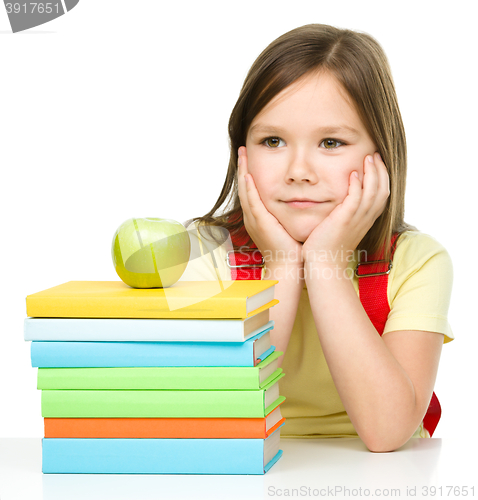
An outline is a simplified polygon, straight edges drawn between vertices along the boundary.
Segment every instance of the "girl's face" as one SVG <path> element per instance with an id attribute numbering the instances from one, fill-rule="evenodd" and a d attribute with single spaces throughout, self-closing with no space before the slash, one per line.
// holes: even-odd
<path id="1" fill-rule="evenodd" d="M 327 73 L 307 75 L 290 85 L 269 102 L 266 106 L 253 120 L 249 129 L 246 141 L 248 169 L 253 178 L 263 203 L 268 211 L 275 217 L 296 241 L 304 242 L 310 234 L 332 211 L 335 207 L 343 202 L 348 193 L 350 174 L 355 170 L 362 181 L 364 159 L 369 154 L 373 154 L 377 149 L 353 106 L 335 78 Z M 293 205 L 287 201 L 297 199 L 310 199 L 316 203 Z"/>

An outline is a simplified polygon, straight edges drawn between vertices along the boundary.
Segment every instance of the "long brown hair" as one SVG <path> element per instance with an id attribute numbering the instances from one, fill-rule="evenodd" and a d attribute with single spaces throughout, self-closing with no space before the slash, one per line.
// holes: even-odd
<path id="1" fill-rule="evenodd" d="M 385 246 L 385 258 L 389 259 L 389 250 L 392 234 L 417 229 L 404 222 L 404 205 L 407 163 L 406 138 L 389 64 L 384 51 L 375 39 L 367 34 L 320 24 L 310 24 L 289 31 L 272 42 L 259 56 L 250 68 L 229 121 L 230 157 L 227 175 L 220 195 L 212 209 L 204 216 L 191 219 L 184 225 L 196 221 L 207 226 L 223 226 L 243 246 L 255 246 L 245 229 L 238 192 L 238 148 L 246 144 L 248 130 L 255 116 L 280 92 L 307 73 L 320 70 L 330 72 L 347 92 L 371 138 L 375 144 L 387 168 L 390 179 L 390 195 L 384 210 L 356 248 L 371 255 Z M 214 215 L 228 198 L 228 202 L 222 214 Z"/>

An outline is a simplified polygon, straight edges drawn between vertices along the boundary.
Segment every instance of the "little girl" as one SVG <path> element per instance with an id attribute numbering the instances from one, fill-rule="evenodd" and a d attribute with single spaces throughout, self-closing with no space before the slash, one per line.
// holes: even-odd
<path id="1" fill-rule="evenodd" d="M 265 262 L 261 279 L 278 280 L 275 296 L 281 302 L 269 310 L 275 325 L 270 337 L 277 350 L 285 353 L 280 362 L 286 375 L 279 387 L 286 400 L 280 408 L 286 420 L 281 437 L 360 437 L 370 451 L 383 452 L 398 449 L 412 437 L 430 437 L 422 422 L 431 400 L 443 343 L 454 338 L 447 320 L 452 281 L 452 266 L 448 253 L 436 240 L 403 221 L 407 157 L 405 135 L 389 65 L 381 48 L 371 35 L 315 24 L 294 29 L 275 40 L 258 57 L 247 76 L 229 122 L 231 153 L 226 181 L 216 204 L 207 215 L 193 219 L 194 223 L 227 228 L 235 242 L 260 250 Z M 384 260 L 390 260 L 392 236 L 397 235 L 386 291 L 390 311 L 380 336 L 362 306 L 355 269 L 363 257 L 384 250 Z M 219 255 L 222 278 L 231 279 L 225 255 Z M 230 194 L 229 210 L 214 215 Z"/>

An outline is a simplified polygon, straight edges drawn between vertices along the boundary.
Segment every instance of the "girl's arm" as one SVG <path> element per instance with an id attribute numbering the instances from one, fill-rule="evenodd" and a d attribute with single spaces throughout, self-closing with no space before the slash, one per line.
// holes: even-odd
<path id="1" fill-rule="evenodd" d="M 304 286 L 303 272 L 302 265 L 298 265 L 282 262 L 284 263 L 271 263 L 266 266 L 266 272 L 264 279 L 278 280 L 279 282 L 275 287 L 274 298 L 279 300 L 279 304 L 273 306 L 270 310 L 270 319 L 274 321 L 274 327 L 271 331 L 271 342 L 276 347 L 276 351 L 282 351 L 284 354 L 279 357 L 278 366 L 280 367 L 282 363 L 290 338 L 296 316 L 301 293 Z"/>
<path id="2" fill-rule="evenodd" d="M 358 434 L 370 450 L 377 452 L 393 451 L 407 442 L 421 423 L 428 407 L 434 387 L 444 335 L 422 331 L 394 331 L 380 337 L 366 314 L 350 279 L 331 275 L 331 267 L 321 263 L 307 262 L 304 267 L 312 312 L 323 351 L 332 377 L 345 408 Z"/>
<path id="3" fill-rule="evenodd" d="M 403 445 L 414 433 L 424 416 L 432 394 L 443 340 L 442 335 L 430 332 L 392 332 L 380 337 L 368 317 L 346 272 L 347 262 L 336 257 L 354 250 L 384 209 L 390 192 L 388 172 L 377 152 L 373 157 L 367 157 L 364 162 L 363 189 L 361 179 L 352 173 L 350 177 L 349 192 L 343 203 L 337 206 L 326 219 L 315 228 L 303 245 L 304 269 L 313 317 L 328 366 L 337 389 L 346 410 L 357 432 L 371 451 L 391 451 Z M 316 251 L 320 251 L 320 259 L 316 258 Z"/>

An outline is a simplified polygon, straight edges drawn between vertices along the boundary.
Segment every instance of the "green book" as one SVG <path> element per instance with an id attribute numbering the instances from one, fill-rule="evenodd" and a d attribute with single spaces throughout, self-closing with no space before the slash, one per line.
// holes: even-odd
<path id="1" fill-rule="evenodd" d="M 203 418 L 207 417 L 238 418 L 263 418 L 281 403 L 286 398 L 279 395 L 278 380 L 285 375 L 281 374 L 260 390 L 243 391 L 205 390 L 176 391 L 172 390 L 42 390 L 42 416 L 46 418 L 160 418 L 164 417 L 177 418 Z"/>
<path id="2" fill-rule="evenodd" d="M 282 373 L 282 368 L 278 368 L 278 357 L 284 353 L 275 351 L 254 367 L 140 367 L 86 368 L 38 368 L 37 388 L 43 390 L 257 390 L 262 389 Z"/>

